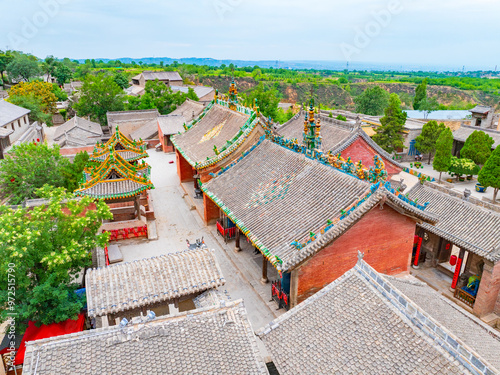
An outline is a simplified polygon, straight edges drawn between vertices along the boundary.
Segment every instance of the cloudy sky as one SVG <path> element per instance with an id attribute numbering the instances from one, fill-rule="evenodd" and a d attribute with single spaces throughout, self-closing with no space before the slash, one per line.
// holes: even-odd
<path id="1" fill-rule="evenodd" d="M 447 66 L 451 69 L 472 68 L 494 69 L 500 62 L 500 1 L 496 0 L 282 0 L 141 0 L 0 0 L 0 49 L 18 49 L 42 57 L 49 55 L 74 58 L 209 57 L 221 59 L 270 60 L 331 60 L 402 64 L 426 64 Z"/>

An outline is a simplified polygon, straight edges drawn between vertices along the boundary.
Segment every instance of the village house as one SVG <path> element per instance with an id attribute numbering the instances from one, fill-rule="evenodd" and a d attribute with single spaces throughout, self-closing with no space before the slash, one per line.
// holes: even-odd
<path id="1" fill-rule="evenodd" d="M 129 322 L 123 321 L 119 325 L 29 342 L 27 344 L 23 370 L 23 375 L 77 375 L 100 374 L 114 375 L 133 374 L 156 374 L 166 375 L 187 374 L 198 375 L 228 373 L 251 375 L 267 375 L 268 371 L 259 350 L 254 332 L 251 326 L 242 299 L 212 307 L 164 316 L 155 317 L 152 313 L 146 317 Z"/>
<path id="2" fill-rule="evenodd" d="M 145 87 L 146 82 L 158 80 L 168 86 L 183 86 L 183 81 L 181 77 L 178 72 L 174 71 L 143 71 L 143 72 L 133 77 L 132 78 L 132 84 L 138 86 Z"/>
<path id="3" fill-rule="evenodd" d="M 307 299 L 257 332 L 271 354 L 271 358 L 280 375 L 349 373 L 370 374 L 500 374 L 500 334 L 476 318 L 453 305 L 425 284 L 416 281 L 391 277 L 378 272 L 366 262 L 360 259 L 353 267 L 313 296 Z"/>
<path id="4" fill-rule="evenodd" d="M 213 100 L 215 92 L 215 90 L 213 87 L 203 86 L 191 85 L 186 86 L 170 86 L 173 92 L 181 92 L 185 94 L 189 93 L 189 88 L 193 88 L 194 92 L 198 98 L 198 101 L 204 104 L 207 104 Z"/>
<path id="5" fill-rule="evenodd" d="M 31 124 L 28 116 L 31 111 L 22 107 L 13 104 L 2 99 L 0 99 L 0 159 L 3 159 L 5 153 L 14 145 L 29 142 L 39 142 L 43 141 L 44 136 L 42 127 L 36 122 Z"/>
<path id="6" fill-rule="evenodd" d="M 123 317 L 130 321 L 139 316 L 145 317 L 152 310 L 157 316 L 173 314 L 195 309 L 194 300 L 206 291 L 224 285 L 225 281 L 215 256 L 215 252 L 205 247 L 199 249 L 183 251 L 131 262 L 115 264 L 107 267 L 89 270 L 86 275 L 85 281 L 89 317 L 96 320 L 95 324 L 97 328 L 119 324 Z"/>
<path id="7" fill-rule="evenodd" d="M 79 117 L 75 115 L 75 116 L 56 128 L 53 141 L 61 147 L 80 147 L 91 146 L 101 141 L 104 135 L 101 125 L 98 123 L 93 122 L 84 118 Z"/>

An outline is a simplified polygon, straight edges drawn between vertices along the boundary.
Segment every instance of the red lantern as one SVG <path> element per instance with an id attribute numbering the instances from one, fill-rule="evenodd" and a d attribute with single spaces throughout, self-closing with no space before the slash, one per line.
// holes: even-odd
<path id="1" fill-rule="evenodd" d="M 457 262 L 457 257 L 456 255 L 452 255 L 450 258 L 449 262 L 451 266 L 455 266 Z"/>
<path id="2" fill-rule="evenodd" d="M 40 140 L 41 139 L 37 138 L 37 142 L 40 142 Z"/>
<path id="3" fill-rule="evenodd" d="M 15 178 L 13 178 L 9 181 L 14 182 L 15 180 Z"/>

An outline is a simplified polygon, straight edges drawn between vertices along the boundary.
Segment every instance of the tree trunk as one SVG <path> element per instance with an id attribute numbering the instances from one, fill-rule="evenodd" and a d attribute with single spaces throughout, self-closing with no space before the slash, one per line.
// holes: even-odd
<path id="1" fill-rule="evenodd" d="M 494 189 L 493 198 L 493 204 L 497 203 L 496 202 L 496 197 L 499 190 L 500 189 L 496 188 Z"/>
<path id="2" fill-rule="evenodd" d="M 441 181 L 441 178 L 442 172 L 440 172 L 439 177 L 438 183 L 442 182 Z"/>
<path id="3" fill-rule="evenodd" d="M 431 164 L 432 152 L 429 152 L 428 166 L 429 165 Z"/>

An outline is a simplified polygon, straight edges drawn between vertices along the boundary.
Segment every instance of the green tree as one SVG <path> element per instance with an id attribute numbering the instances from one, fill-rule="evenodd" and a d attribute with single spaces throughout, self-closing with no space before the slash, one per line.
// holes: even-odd
<path id="1" fill-rule="evenodd" d="M 454 174 L 458 177 L 465 175 L 475 175 L 479 173 L 479 168 L 471 159 L 463 158 L 458 158 L 452 155 L 451 160 L 451 164 L 449 168 L 449 172 Z"/>
<path id="2" fill-rule="evenodd" d="M 480 184 L 487 187 L 491 187 L 494 189 L 493 196 L 493 203 L 496 203 L 497 194 L 500 188 L 500 146 L 497 146 L 480 171 L 478 176 L 478 180 Z"/>
<path id="3" fill-rule="evenodd" d="M 491 149 L 494 143 L 494 139 L 483 131 L 476 130 L 469 135 L 463 147 L 460 151 L 460 157 L 467 158 L 473 160 L 476 164 L 481 165 L 485 164 L 487 160 L 491 154 Z"/>
<path id="4" fill-rule="evenodd" d="M 179 91 L 174 93 L 172 89 L 158 80 L 146 82 L 145 93 L 140 97 L 128 97 L 128 101 L 127 108 L 130 110 L 157 109 L 163 115 L 170 113 L 185 101 L 189 94 L 186 94 Z M 191 95 L 193 98 L 194 89 Z"/>
<path id="5" fill-rule="evenodd" d="M 339 114 L 336 118 L 338 120 L 343 121 L 347 121 L 347 118 L 344 116 Z M 331 112 L 330 113 L 331 115 Z"/>
<path id="6" fill-rule="evenodd" d="M 50 147 L 42 143 L 24 143 L 18 146 L 14 146 L 5 156 L 5 158 L 0 165 L 0 188 L 3 196 L 8 196 L 11 204 L 19 204 L 28 199 L 37 198 L 36 191 L 46 184 L 56 187 L 64 187 L 64 177 L 62 171 L 69 163 L 68 159 L 60 155 L 59 146 L 54 146 Z"/>
<path id="7" fill-rule="evenodd" d="M 96 76 L 88 75 L 84 80 L 80 92 L 80 97 L 78 101 L 74 106 L 77 111 L 79 116 L 85 116 L 89 115 L 93 121 L 97 121 L 102 125 L 107 125 L 107 119 L 106 115 L 108 111 L 119 111 L 124 109 L 124 100 L 125 96 L 121 87 L 117 85 L 112 76 L 105 76 L 102 72 Z"/>
<path id="8" fill-rule="evenodd" d="M 32 78 L 40 75 L 40 70 L 37 61 L 35 57 L 22 54 L 17 56 L 7 65 L 6 70 L 8 73 L 11 80 L 16 80 L 18 81 L 23 80 L 27 82 Z"/>
<path id="9" fill-rule="evenodd" d="M 416 87 L 414 100 L 413 103 L 413 108 L 416 110 L 421 110 L 420 105 L 422 101 L 427 99 L 427 87 L 428 79 L 424 78 L 422 82 Z"/>
<path id="10" fill-rule="evenodd" d="M 77 297 L 74 291 L 79 287 L 76 281 L 78 274 L 91 265 L 91 250 L 98 246 L 103 246 L 107 243 L 108 235 L 98 233 L 103 220 L 112 218 L 109 208 L 103 201 L 94 202 L 91 198 L 85 197 L 80 200 L 76 200 L 62 188 L 56 189 L 47 186 L 37 191 L 37 195 L 48 200 L 46 204 L 32 208 L 20 208 L 14 210 L 5 206 L 0 207 L 0 224 L 2 228 L 0 232 L 0 305 L 6 307 L 0 310 L 0 321 L 8 320 L 9 313 L 15 313 L 18 322 L 34 321 L 38 324 L 49 324 L 75 318 L 84 306 L 85 300 Z M 15 277 L 15 305 L 9 304 L 9 273 Z"/>
<path id="11" fill-rule="evenodd" d="M 114 79 L 115 83 L 123 89 L 129 87 L 129 81 L 127 75 L 122 72 L 118 72 L 114 74 Z"/>
<path id="12" fill-rule="evenodd" d="M 7 52 L 0 51 L 0 75 L 2 82 L 2 86 L 4 85 L 5 81 L 4 75 L 4 71 L 6 71 L 7 66 L 13 61 L 14 57 L 14 55 L 10 52 L 12 51 L 5 51 Z"/>
<path id="13" fill-rule="evenodd" d="M 404 147 L 402 132 L 407 117 L 407 113 L 402 111 L 401 107 L 401 103 L 397 94 L 394 93 L 389 96 L 389 104 L 384 111 L 385 116 L 380 119 L 381 124 L 382 125 L 375 129 L 377 133 L 373 136 L 373 140 L 387 152 L 391 153 Z"/>
<path id="14" fill-rule="evenodd" d="M 52 91 L 56 97 L 57 101 L 66 101 L 68 98 L 68 96 L 66 92 L 59 87 L 59 85 L 55 83 L 53 83 L 52 86 Z"/>
<path id="15" fill-rule="evenodd" d="M 277 121 L 278 117 L 278 105 L 280 101 L 280 96 L 278 91 L 274 88 L 266 88 L 261 81 L 258 86 L 254 90 L 249 93 L 244 102 L 246 106 L 253 107 L 256 99 L 261 112 L 266 118 L 270 116 L 273 120 Z"/>
<path id="16" fill-rule="evenodd" d="M 194 89 L 190 87 L 188 89 L 187 98 L 192 99 L 190 100 L 198 101 L 199 99 L 199 98 L 196 93 Z"/>
<path id="17" fill-rule="evenodd" d="M 447 172 L 451 164 L 453 141 L 453 136 L 451 131 L 449 128 L 445 127 L 440 133 L 436 142 L 436 153 L 433 162 L 433 169 L 440 172 L 439 179 L 440 183 L 442 172 Z"/>
<path id="18" fill-rule="evenodd" d="M 432 120 L 423 125 L 422 132 L 416 139 L 415 147 L 418 151 L 429 154 L 428 164 L 430 165 L 432 156 L 436 149 L 436 142 L 441 132 L 445 127 L 444 123 L 438 124 L 436 120 Z"/>
<path id="19" fill-rule="evenodd" d="M 47 75 L 46 83 L 50 81 L 50 77 L 54 75 L 56 69 L 57 63 L 57 59 L 53 56 L 47 56 L 44 60 L 41 65 L 42 72 Z"/>
<path id="20" fill-rule="evenodd" d="M 56 79 L 59 85 L 63 85 L 65 83 L 70 81 L 73 76 L 73 71 L 66 65 L 62 63 L 58 63 L 54 71 L 53 75 Z"/>
<path id="21" fill-rule="evenodd" d="M 68 191 L 72 192 L 76 190 L 79 186 L 80 181 L 82 177 L 83 171 L 89 160 L 89 156 L 87 152 L 81 151 L 75 155 L 75 157 L 72 163 L 68 163 L 62 167 L 62 172 L 64 179 L 64 186 Z"/>
<path id="22" fill-rule="evenodd" d="M 371 88 L 368 88 L 360 95 L 354 99 L 356 106 L 356 112 L 374 116 L 380 115 L 384 113 L 384 109 L 388 106 L 389 102 L 389 93 L 377 85 Z"/>
<path id="23" fill-rule="evenodd" d="M 44 112 L 45 106 L 40 99 L 33 96 L 13 96 L 8 99 L 11 103 L 30 110 L 29 117 L 31 123 L 36 121 L 41 124 L 45 123 L 48 127 L 53 125 L 52 118 L 52 114 Z"/>

